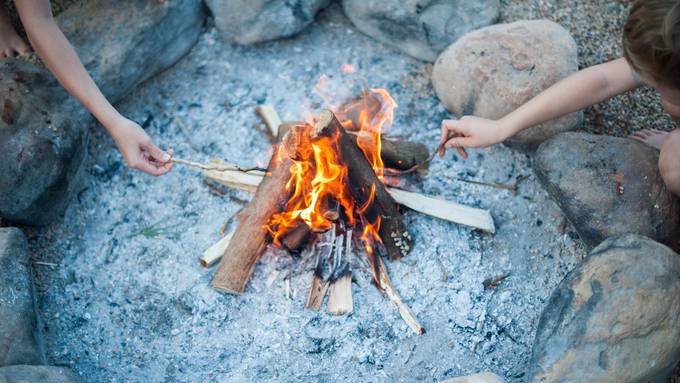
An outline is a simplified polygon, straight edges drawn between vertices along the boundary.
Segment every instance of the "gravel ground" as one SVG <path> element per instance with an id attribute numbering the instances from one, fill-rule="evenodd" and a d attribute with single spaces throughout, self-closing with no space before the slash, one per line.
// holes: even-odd
<path id="1" fill-rule="evenodd" d="M 551 291 L 586 253 L 561 213 L 534 179 L 527 156 L 503 147 L 475 151 L 467 162 L 452 156 L 434 162 L 429 175 L 421 182 L 406 180 L 405 187 L 492 211 L 498 228 L 494 236 L 410 212 L 405 214 L 417 244 L 405 261 L 388 264 L 395 286 L 428 330 L 422 337 L 412 334 L 386 299 L 371 284 L 366 271 L 358 274 L 354 288 L 355 313 L 345 317 L 335 317 L 302 309 L 311 274 L 307 271 L 291 279 L 292 298 L 286 297 L 282 275 L 300 268 L 300 261 L 271 250 L 260 262 L 243 296 L 222 295 L 208 287 L 214 271 L 201 268 L 196 261 L 202 250 L 219 238 L 220 227 L 242 207 L 249 195 L 229 190 L 224 197 L 211 193 L 194 170 L 177 167 L 170 175 L 157 179 L 126 170 L 111 140 L 95 125 L 81 190 L 62 223 L 43 229 L 27 229 L 35 261 L 48 262 L 35 265 L 38 307 L 51 364 L 70 366 L 88 382 L 180 382 L 303 381 L 434 382 L 452 376 L 490 370 L 506 377 L 509 382 L 523 382 L 538 317 Z M 213 155 L 246 165 L 266 162 L 269 146 L 264 136 L 252 126 L 259 123 L 252 110 L 259 103 L 274 103 L 285 119 L 298 119 L 305 111 L 322 106 L 311 90 L 322 73 L 337 79 L 341 64 L 350 62 L 369 85 L 388 88 L 399 104 L 393 133 L 436 146 L 437 126 L 447 113 L 438 102 L 429 84 L 430 66 L 389 49 L 354 30 L 336 5 L 321 14 L 318 22 L 295 38 L 243 48 L 219 42 L 215 29 L 209 29 L 189 55 L 171 69 L 143 85 L 118 106 L 122 112 L 143 124 L 159 145 L 174 148 L 180 156 L 201 161 Z M 504 19 L 549 17 L 570 28 L 579 42 L 583 66 L 617 57 L 619 34 L 614 21 L 625 18 L 625 3 L 597 1 L 514 1 L 504 7 Z M 646 111 L 639 105 L 654 97 L 648 90 L 633 94 L 631 107 L 624 96 L 588 113 L 586 129 L 621 134 L 640 128 Z M 526 176 L 517 193 L 461 183 L 454 176 L 507 183 Z M 483 280 L 506 272 L 510 274 L 497 289 L 484 289 Z M 275 270 L 280 273 L 270 286 L 266 282 Z M 591 41 L 606 42 L 596 52 Z M 652 120 L 665 127 L 659 112 Z"/>
<path id="2" fill-rule="evenodd" d="M 524 19 L 535 19 L 542 18 L 555 21 L 570 31 L 578 45 L 580 67 L 583 68 L 612 60 L 623 56 L 622 43 L 622 32 L 631 1 L 627 0 L 503 0 L 502 22 L 509 22 Z M 618 96 L 609 101 L 586 109 L 583 129 L 594 133 L 621 136 L 626 136 L 637 130 L 651 128 L 669 131 L 676 127 L 675 123 L 662 109 L 657 91 L 649 87 L 644 87 L 632 92 Z"/>

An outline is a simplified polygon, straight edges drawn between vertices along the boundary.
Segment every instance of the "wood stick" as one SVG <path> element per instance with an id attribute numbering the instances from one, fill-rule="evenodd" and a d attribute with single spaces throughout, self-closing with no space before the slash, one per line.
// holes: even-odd
<path id="1" fill-rule="evenodd" d="M 269 104 L 265 104 L 259 106 L 255 108 L 255 111 L 268 128 L 271 134 L 271 137 L 279 137 L 279 127 L 282 122 L 277 112 L 273 106 Z"/>
<path id="2" fill-rule="evenodd" d="M 363 214 L 368 221 L 374 224 L 380 220 L 379 235 L 391 260 L 399 259 L 408 254 L 413 246 L 413 240 L 408 231 L 401 214 L 398 210 L 396 202 L 387 191 L 384 184 L 379 179 L 354 140 L 348 135 L 335 115 L 329 110 L 324 110 L 319 114 L 319 119 L 312 134 L 313 139 L 323 136 L 330 137 L 338 136 L 337 141 L 337 148 L 342 162 L 348 169 L 348 178 L 349 188 L 358 206 L 363 207 Z"/>
<path id="3" fill-rule="evenodd" d="M 444 201 L 429 197 L 423 195 L 394 188 L 390 188 L 389 193 L 402 205 L 431 216 L 458 223 L 477 228 L 491 233 L 495 233 L 495 227 L 493 219 L 489 211 L 470 207 L 452 202 Z"/>
<path id="4" fill-rule="evenodd" d="M 421 194 L 388 187 L 387 189 L 390 193 L 396 202 L 415 211 L 448 221 L 469 226 L 492 233 L 496 232 L 493 219 L 489 211 L 443 200 L 438 199 Z M 260 175 L 256 176 L 254 171 L 247 174 L 233 171 L 223 172 L 206 171 L 204 176 L 221 184 L 226 186 L 248 191 L 254 191 L 263 177 Z M 431 203 L 438 207 L 437 209 L 431 208 Z M 228 174 L 224 177 L 222 174 Z"/>
<path id="5" fill-rule="evenodd" d="M 220 259 L 221 259 L 223 255 L 228 247 L 233 237 L 233 232 L 227 234 L 216 243 L 207 249 L 199 259 L 200 265 L 206 268 L 210 267 Z"/>
<path id="6" fill-rule="evenodd" d="M 315 272 L 313 275 L 312 283 L 309 292 L 307 300 L 305 304 L 305 308 L 316 311 L 320 310 L 322 304 L 327 292 L 329 284 L 328 282 L 323 280 L 322 277 Z"/>
<path id="7" fill-rule="evenodd" d="M 418 142 L 399 140 L 394 140 L 384 136 L 381 139 L 381 155 L 385 168 L 403 171 L 418 167 L 425 172 L 429 166 L 429 158 L 430 154 L 426 145 L 422 143 Z M 355 142 L 360 139 L 365 140 L 372 140 L 371 135 L 365 132 L 346 132 L 354 138 Z"/>
<path id="8" fill-rule="evenodd" d="M 295 227 L 286 233 L 281 240 L 281 244 L 288 250 L 292 252 L 299 252 L 304 245 L 308 242 L 312 234 L 310 229 L 304 221 L 298 220 Z"/>
<path id="9" fill-rule="evenodd" d="M 376 254 L 378 266 L 378 277 L 382 288 L 385 294 L 397 308 L 401 317 L 414 332 L 420 335 L 424 334 L 426 332 L 425 328 L 421 325 L 413 315 L 407 305 L 402 301 L 397 292 L 392 285 L 387 272 L 384 262 L 382 261 L 382 257 Z"/>
<path id="10" fill-rule="evenodd" d="M 234 171 L 245 172 L 245 173 L 253 171 L 263 171 L 266 170 L 258 167 L 243 168 L 233 164 L 229 164 L 225 162 L 214 163 L 208 164 L 204 164 L 175 157 L 172 157 L 170 161 L 177 164 L 184 165 L 208 171 L 210 170 L 217 171 Z"/>
<path id="11" fill-rule="evenodd" d="M 243 212 L 234 234 L 235 241 L 231 241 L 224 254 L 212 283 L 212 287 L 229 293 L 239 294 L 243 292 L 253 270 L 265 247 L 268 233 L 266 226 L 272 215 L 281 211 L 289 197 L 289 193 L 286 189 L 285 185 L 290 175 L 289 170 L 293 162 L 286 158 L 279 159 L 276 153 L 270 161 L 268 166 L 267 175 L 258 186 L 254 196 Z"/>
<path id="12" fill-rule="evenodd" d="M 351 271 L 342 276 L 330 285 L 330 290 L 327 307 L 327 313 L 334 315 L 345 315 L 353 312 L 353 300 L 351 287 L 352 279 Z"/>

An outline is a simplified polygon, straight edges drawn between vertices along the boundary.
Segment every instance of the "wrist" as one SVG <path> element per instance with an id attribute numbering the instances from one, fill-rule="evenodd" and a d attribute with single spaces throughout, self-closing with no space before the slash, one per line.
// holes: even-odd
<path id="1" fill-rule="evenodd" d="M 514 120 L 511 115 L 507 115 L 499 120 L 498 121 L 500 125 L 500 130 L 503 141 L 513 136 L 519 132 L 522 128 L 521 124 Z"/>
<path id="2" fill-rule="evenodd" d="M 113 110 L 113 112 L 109 112 L 102 116 L 95 116 L 100 123 L 101 123 L 111 136 L 115 138 L 120 132 L 121 127 L 123 122 L 127 120 L 124 116 L 120 115 L 117 111 Z"/>

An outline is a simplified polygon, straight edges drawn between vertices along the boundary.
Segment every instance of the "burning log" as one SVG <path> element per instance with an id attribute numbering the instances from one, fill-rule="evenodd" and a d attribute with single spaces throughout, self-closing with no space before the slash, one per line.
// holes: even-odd
<path id="1" fill-rule="evenodd" d="M 305 244 L 307 244 L 312 236 L 312 232 L 304 221 L 298 220 L 295 227 L 288 232 L 281 240 L 283 247 L 290 251 L 294 253 L 301 251 Z"/>
<path id="2" fill-rule="evenodd" d="M 379 236 L 386 249 L 388 255 L 391 260 L 399 259 L 408 254 L 413 246 L 413 241 L 404 223 L 395 201 L 387 191 L 384 184 L 377 176 L 361 150 L 347 133 L 335 115 L 329 110 L 325 110 L 319 115 L 319 119 L 312 134 L 312 140 L 321 137 L 337 137 L 337 148 L 342 162 L 348 169 L 348 184 L 350 191 L 369 223 L 374 224 L 379 224 Z"/>
<path id="3" fill-rule="evenodd" d="M 254 196 L 245 209 L 234 233 L 235 241 L 231 241 L 224 254 L 212 283 L 212 287 L 230 293 L 242 293 L 255 265 L 266 245 L 268 232 L 266 226 L 273 214 L 280 212 L 288 198 L 289 194 L 285 186 L 290 174 L 289 170 L 292 163 L 288 158 L 275 154 L 269 163 L 266 175 L 257 188 Z"/>
<path id="4" fill-rule="evenodd" d="M 429 158 L 430 154 L 426 145 L 419 142 L 400 140 L 394 140 L 383 136 L 381 139 L 381 157 L 386 168 L 398 170 L 402 171 L 410 169 L 417 166 L 422 166 L 425 170 L 429 165 Z M 364 132 L 346 132 L 353 136 L 356 142 L 358 139 L 367 140 L 373 139 L 369 135 Z"/>
<path id="5" fill-rule="evenodd" d="M 430 154 L 426 145 L 418 142 L 391 139 L 382 135 L 381 140 L 381 157 L 386 168 L 405 171 L 420 165 L 425 171 L 429 165 L 429 160 Z M 283 135 L 292 129 L 298 128 L 303 128 L 309 125 L 304 122 L 283 122 L 279 128 L 279 139 L 282 139 Z M 371 140 L 370 135 L 364 132 L 357 132 L 347 131 L 346 133 L 350 134 L 356 143 L 359 139 L 366 140 Z"/>

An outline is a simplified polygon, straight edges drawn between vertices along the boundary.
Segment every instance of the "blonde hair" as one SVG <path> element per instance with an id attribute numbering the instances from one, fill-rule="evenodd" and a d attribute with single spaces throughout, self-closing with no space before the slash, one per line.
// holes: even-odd
<path id="1" fill-rule="evenodd" d="M 680 90 L 680 0 L 635 0 L 631 8 L 630 14 L 624 26 L 623 39 L 624 56 L 634 69 L 643 76 L 648 76 L 660 85 L 673 87 Z"/>

